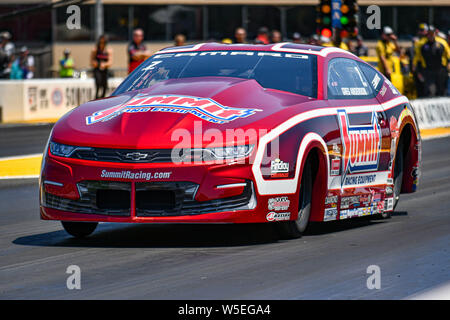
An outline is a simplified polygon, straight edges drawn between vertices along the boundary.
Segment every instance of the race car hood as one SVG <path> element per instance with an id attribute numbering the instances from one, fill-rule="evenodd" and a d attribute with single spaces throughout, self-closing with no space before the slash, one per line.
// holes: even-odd
<path id="1" fill-rule="evenodd" d="M 237 140 L 230 134 L 230 129 L 269 131 L 273 126 L 295 113 L 287 111 L 289 106 L 300 106 L 315 99 L 272 89 L 264 89 L 254 80 L 219 77 L 204 77 L 167 80 L 156 84 L 146 89 L 129 92 L 107 98 L 86 103 L 74 109 L 59 120 L 53 130 L 52 139 L 57 142 L 71 145 L 113 148 L 132 148 L 141 149 L 183 147 L 192 145 L 194 137 L 204 145 L 217 146 L 234 142 L 229 139 Z M 205 139 L 208 134 L 213 136 L 222 135 L 223 140 L 213 138 Z"/>

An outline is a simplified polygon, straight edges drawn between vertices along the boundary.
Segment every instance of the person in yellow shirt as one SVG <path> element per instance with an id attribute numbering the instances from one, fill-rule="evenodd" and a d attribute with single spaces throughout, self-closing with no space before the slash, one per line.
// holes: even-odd
<path id="1" fill-rule="evenodd" d="M 73 77 L 74 69 L 74 61 L 70 56 L 71 53 L 69 49 L 66 48 L 64 51 L 64 56 L 60 61 L 60 77 L 63 78 L 71 78 Z"/>
<path id="2" fill-rule="evenodd" d="M 385 75 L 390 81 L 391 78 L 391 74 L 393 71 L 394 64 L 393 57 L 394 53 L 400 54 L 400 49 L 397 42 L 397 38 L 392 29 L 388 26 L 384 26 L 381 36 L 381 40 L 379 40 L 376 46 L 376 52 L 378 59 L 378 67 L 379 71 Z"/>
<path id="3" fill-rule="evenodd" d="M 417 74 L 418 77 L 425 85 L 423 96 L 445 96 L 448 79 L 448 66 L 450 58 L 450 48 L 445 40 L 437 36 L 436 30 L 433 26 L 429 26 L 427 37 L 420 40 L 416 46 L 413 64 L 413 69 Z"/>

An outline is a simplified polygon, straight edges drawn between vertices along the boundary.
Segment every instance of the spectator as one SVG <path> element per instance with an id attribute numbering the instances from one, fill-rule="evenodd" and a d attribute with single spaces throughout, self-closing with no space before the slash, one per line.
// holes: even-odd
<path id="1" fill-rule="evenodd" d="M 268 44 L 270 43 L 269 38 L 269 32 L 267 27 L 262 27 L 258 29 L 258 33 L 256 38 L 254 42 L 256 44 Z"/>
<path id="2" fill-rule="evenodd" d="M 401 53 L 397 42 L 397 38 L 391 28 L 386 25 L 383 29 L 381 36 L 381 40 L 379 40 L 376 46 L 376 51 L 378 59 L 378 67 L 379 71 L 385 75 L 390 81 L 391 78 L 391 74 L 393 71 L 394 64 L 393 60 L 393 56 L 394 52 Z"/>
<path id="3" fill-rule="evenodd" d="M 353 53 L 357 56 L 359 57 L 364 56 L 368 56 L 368 48 L 363 42 L 363 38 L 359 35 L 357 35 L 356 38 L 356 45 L 353 50 Z"/>
<path id="4" fill-rule="evenodd" d="M 271 33 L 270 38 L 270 42 L 273 43 L 278 43 L 282 42 L 282 37 L 281 32 L 277 30 L 273 30 Z"/>
<path id="5" fill-rule="evenodd" d="M 15 45 L 11 42 L 12 34 L 7 31 L 5 31 L 0 33 L 1 42 L 0 45 L 1 50 L 3 51 L 10 57 L 12 56 L 15 50 Z"/>
<path id="6" fill-rule="evenodd" d="M 63 78 L 71 78 L 73 77 L 74 67 L 74 62 L 72 58 L 70 56 L 71 52 L 67 47 L 64 51 L 64 55 L 62 59 L 60 61 L 60 77 Z"/>
<path id="7" fill-rule="evenodd" d="M 130 73 L 151 55 L 149 51 L 147 50 L 145 45 L 142 42 L 144 38 L 144 34 L 142 29 L 139 28 L 134 30 L 133 35 L 133 40 L 128 48 L 129 61 L 129 65 L 128 72 Z"/>
<path id="8" fill-rule="evenodd" d="M 295 32 L 292 37 L 292 42 L 295 43 L 300 44 L 302 43 L 302 39 L 300 33 L 296 32 Z"/>
<path id="9" fill-rule="evenodd" d="M 10 63 L 9 58 L 5 52 L 1 50 L 0 51 L 0 79 L 4 78 L 8 78 L 8 77 L 10 70 Z"/>
<path id="10" fill-rule="evenodd" d="M 186 37 L 182 34 L 177 34 L 174 38 L 174 45 L 177 46 L 183 46 L 185 45 Z"/>
<path id="11" fill-rule="evenodd" d="M 323 35 L 320 35 L 318 42 L 318 45 L 323 46 L 329 46 L 327 47 L 333 46 L 333 45 L 330 38 Z"/>
<path id="12" fill-rule="evenodd" d="M 96 99 L 105 97 L 106 92 L 108 85 L 108 75 L 109 69 L 112 65 L 113 57 L 113 50 L 107 47 L 107 39 L 105 35 L 101 35 L 98 39 L 96 47 L 91 51 L 91 66 L 95 69 L 93 70 L 96 88 Z"/>
<path id="13" fill-rule="evenodd" d="M 319 36 L 316 34 L 315 34 L 311 36 L 308 43 L 311 45 L 321 46 L 321 42 Z"/>
<path id="14" fill-rule="evenodd" d="M 245 29 L 241 27 L 238 27 L 235 31 L 235 43 L 246 44 L 247 42 L 247 33 Z"/>
<path id="15" fill-rule="evenodd" d="M 448 77 L 448 73 L 447 68 L 450 57 L 450 49 L 446 41 L 436 36 L 436 31 L 433 26 L 429 26 L 428 30 L 427 37 L 419 41 L 415 53 L 413 67 L 417 72 L 418 77 L 424 84 L 424 89 L 423 96 L 444 96 L 446 92 Z"/>
<path id="16" fill-rule="evenodd" d="M 19 80 L 24 79 L 24 74 L 22 69 L 20 65 L 20 59 L 18 58 L 14 59 L 13 58 L 13 62 L 11 64 L 9 76 L 10 79 L 15 80 Z"/>
<path id="17" fill-rule="evenodd" d="M 446 37 L 444 33 L 440 31 L 436 30 L 437 31 L 436 33 L 436 37 L 438 37 L 443 40 L 446 41 L 447 38 Z"/>
<path id="18" fill-rule="evenodd" d="M 417 36 L 419 39 L 426 38 L 427 36 L 428 30 L 429 28 L 427 24 L 425 23 L 420 23 L 418 27 Z"/>
<path id="19" fill-rule="evenodd" d="M 11 41 L 10 43 L 11 35 L 9 32 L 5 31 L 0 33 L 0 78 L 8 78 L 11 70 L 11 66 L 13 61 L 15 48 L 14 44 Z"/>
<path id="20" fill-rule="evenodd" d="M 23 79 L 32 79 L 34 76 L 35 65 L 34 58 L 33 56 L 29 54 L 28 48 L 25 46 L 23 46 L 20 51 L 19 60 L 20 68 L 22 69 L 23 73 Z"/>

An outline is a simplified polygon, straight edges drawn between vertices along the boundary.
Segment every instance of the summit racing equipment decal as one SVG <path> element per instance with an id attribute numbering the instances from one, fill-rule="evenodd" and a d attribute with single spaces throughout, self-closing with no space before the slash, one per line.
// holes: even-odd
<path id="1" fill-rule="evenodd" d="M 167 112 L 184 114 L 189 113 L 207 121 L 219 124 L 226 123 L 240 118 L 244 118 L 252 115 L 257 112 L 262 110 L 258 109 L 236 108 L 224 106 L 211 99 L 188 96 L 172 95 L 159 95 L 151 96 L 143 94 L 138 94 L 132 99 L 124 104 L 119 105 L 93 113 L 92 115 L 86 117 L 86 124 L 90 125 L 95 123 L 108 121 L 124 113 L 157 112 Z"/>
<path id="2" fill-rule="evenodd" d="M 103 178 L 125 179 L 132 180 L 140 180 L 163 179 L 169 179 L 172 173 L 173 172 L 145 172 L 141 171 L 137 172 L 133 172 L 128 170 L 116 171 L 112 171 L 102 170 L 100 177 Z"/>
<path id="3" fill-rule="evenodd" d="M 356 173 L 361 172 L 374 171 L 378 169 L 378 163 L 381 144 L 381 131 L 377 120 L 376 113 L 372 111 L 371 124 L 367 125 L 362 125 L 350 126 L 348 116 L 345 110 L 337 110 L 338 121 L 340 128 L 343 148 L 342 171 L 342 181 L 344 181 L 347 173 Z"/>

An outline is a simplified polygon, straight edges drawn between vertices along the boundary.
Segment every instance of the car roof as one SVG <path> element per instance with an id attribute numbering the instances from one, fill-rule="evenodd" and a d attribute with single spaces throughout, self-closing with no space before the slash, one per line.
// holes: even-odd
<path id="1" fill-rule="evenodd" d="M 340 53 L 355 57 L 352 53 L 342 49 L 334 47 L 326 47 L 303 44 L 297 44 L 289 42 L 285 42 L 281 43 L 271 44 L 266 45 L 254 44 L 233 44 L 211 43 L 202 43 L 176 47 L 168 47 L 157 52 L 154 54 L 199 51 L 225 51 L 229 50 L 238 51 L 256 51 L 279 52 L 310 54 L 326 57 L 328 54 L 335 53 Z"/>

